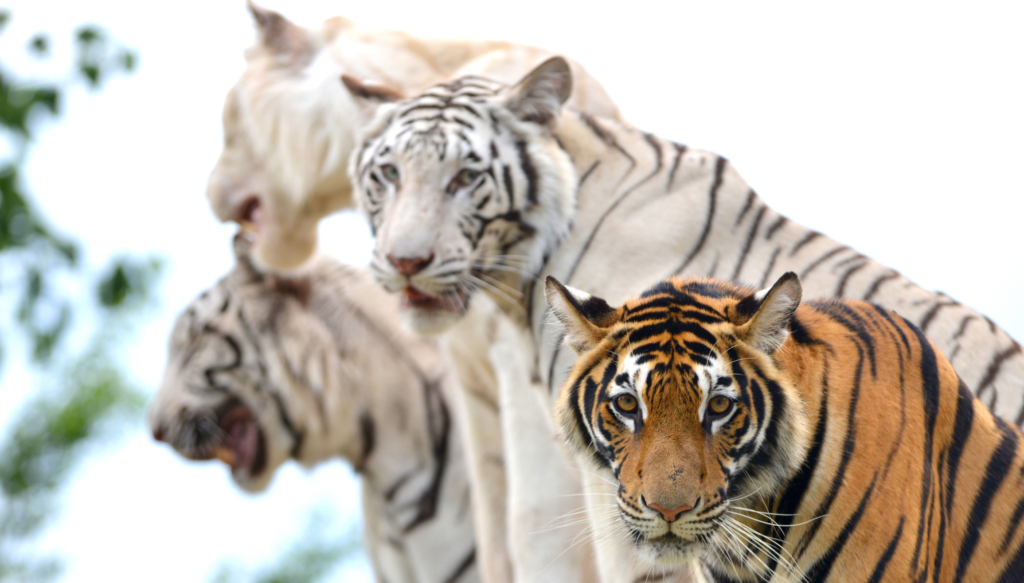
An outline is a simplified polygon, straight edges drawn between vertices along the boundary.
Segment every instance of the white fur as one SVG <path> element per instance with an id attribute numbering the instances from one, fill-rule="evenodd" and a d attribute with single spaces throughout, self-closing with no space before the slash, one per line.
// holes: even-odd
<path id="1" fill-rule="evenodd" d="M 223 221 L 236 220 L 248 198 L 257 196 L 265 210 L 255 251 L 256 261 L 267 268 L 292 269 L 308 259 L 316 247 L 316 221 L 331 213 L 351 205 L 351 184 L 345 171 L 354 143 L 354 133 L 370 120 L 371 111 L 354 102 L 339 80 L 342 74 L 380 82 L 408 94 L 457 75 L 473 73 L 511 82 L 552 54 L 537 48 L 498 41 L 472 41 L 441 39 L 420 39 L 402 32 L 366 30 L 339 16 L 325 21 L 320 29 L 300 28 L 268 10 L 252 7 L 265 23 L 267 18 L 280 19 L 281 26 L 271 29 L 257 23 L 258 41 L 246 51 L 246 70 L 228 95 L 224 116 L 225 147 L 209 181 L 207 196 L 215 213 Z M 577 64 L 571 64 L 577 89 L 569 102 L 596 113 L 618 118 L 618 111 L 600 86 Z"/>
<path id="2" fill-rule="evenodd" d="M 268 444 L 268 465 L 260 475 L 232 474 L 237 484 L 248 491 L 264 489 L 278 467 L 289 459 L 295 443 L 283 425 L 272 394 L 279 396 L 293 425 L 305 435 L 296 459 L 307 467 L 338 456 L 354 464 L 362 474 L 366 547 L 376 571 L 383 580 L 410 583 L 445 583 L 475 550 L 473 518 L 466 510 L 470 503 L 470 480 L 463 443 L 462 419 L 454 408 L 455 386 L 442 354 L 434 343 L 405 334 L 397 323 L 397 301 L 385 295 L 366 272 L 319 257 L 300 276 L 310 287 L 308 303 L 274 290 L 271 283 L 243 263 L 188 307 L 175 326 L 164 382 L 150 409 L 150 424 L 171 440 L 192 415 L 210 415 L 226 397 L 202 390 L 206 367 L 232 361 L 229 354 L 218 354 L 218 335 L 230 335 L 241 348 L 241 367 L 217 373 L 215 380 L 254 413 Z M 436 515 L 410 531 L 405 528 L 414 521 L 418 500 L 433 482 L 438 462 L 431 449 L 432 440 L 441 434 L 440 411 L 447 407 L 451 416 Z M 456 581 L 468 583 L 481 580 L 478 565 L 474 563 Z M 363 423 L 368 417 L 373 423 L 373 445 L 367 457 Z M 436 390 L 426 390 L 423 381 L 436 382 Z M 400 483 L 391 500 L 385 495 Z M 251 342 L 249 334 L 257 334 L 257 343 Z"/>

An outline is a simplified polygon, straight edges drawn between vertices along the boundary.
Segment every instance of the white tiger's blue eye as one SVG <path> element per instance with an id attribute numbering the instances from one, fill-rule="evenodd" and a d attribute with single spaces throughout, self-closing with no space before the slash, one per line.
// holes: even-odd
<path id="1" fill-rule="evenodd" d="M 388 181 L 393 183 L 398 181 L 400 176 L 398 169 L 394 165 L 386 164 L 380 167 L 380 171 L 384 178 Z"/>
<path id="2" fill-rule="evenodd" d="M 482 172 L 472 169 L 464 168 L 457 174 L 450 184 L 448 190 L 453 193 L 461 188 L 472 185 L 480 176 Z"/>
<path id="3" fill-rule="evenodd" d="M 456 177 L 456 180 L 463 186 L 468 186 L 472 184 L 480 176 L 481 172 L 475 170 L 469 169 L 462 169 Z"/>

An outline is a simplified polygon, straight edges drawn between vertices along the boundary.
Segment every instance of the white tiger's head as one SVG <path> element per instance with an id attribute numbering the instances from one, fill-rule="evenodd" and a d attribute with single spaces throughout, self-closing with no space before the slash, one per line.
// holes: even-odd
<path id="1" fill-rule="evenodd" d="M 357 412 L 364 409 L 358 390 L 342 390 L 350 377 L 338 362 L 347 349 L 310 308 L 311 286 L 320 285 L 316 271 L 304 278 L 287 280 L 258 273 L 248 261 L 248 243 L 239 236 L 235 243 L 238 263 L 232 271 L 191 303 L 178 318 L 170 338 L 168 360 L 162 385 L 149 410 L 149 423 L 154 437 L 171 445 L 186 458 L 201 460 L 219 458 L 231 467 L 233 480 L 244 490 L 263 490 L 280 464 L 292 458 L 309 465 L 341 453 L 358 465 L 362 433 Z M 323 271 L 344 266 L 314 261 L 312 268 Z"/>
<path id="2" fill-rule="evenodd" d="M 346 76 L 342 79 L 355 96 L 381 108 L 349 165 L 359 206 L 369 219 L 376 241 L 371 266 L 375 276 L 391 292 L 404 291 L 403 314 L 414 329 L 425 334 L 444 331 L 462 316 L 474 292 L 484 289 L 500 303 L 519 305 L 521 281 L 535 277 L 548 253 L 566 233 L 575 207 L 576 174 L 570 159 L 552 133 L 573 84 L 567 61 L 556 56 L 544 62 L 510 88 L 479 77 L 465 77 L 431 88 L 415 98 L 395 102 L 393 93 Z"/>

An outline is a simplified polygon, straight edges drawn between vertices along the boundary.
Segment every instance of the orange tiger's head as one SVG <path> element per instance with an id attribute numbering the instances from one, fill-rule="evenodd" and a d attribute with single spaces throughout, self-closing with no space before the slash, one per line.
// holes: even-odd
<path id="1" fill-rule="evenodd" d="M 564 436 L 578 451 L 588 455 L 615 478 L 619 516 L 643 557 L 659 565 L 678 565 L 714 549 L 727 547 L 728 514 L 733 501 L 758 491 L 772 492 L 801 465 L 809 436 L 801 398 L 779 368 L 775 356 L 785 348 L 792 317 L 800 301 L 801 289 L 797 276 L 789 272 L 770 289 L 760 292 L 706 279 L 669 279 L 615 309 L 600 299 L 547 278 L 547 301 L 565 328 L 565 340 L 580 356 L 559 397 L 556 414 Z"/>

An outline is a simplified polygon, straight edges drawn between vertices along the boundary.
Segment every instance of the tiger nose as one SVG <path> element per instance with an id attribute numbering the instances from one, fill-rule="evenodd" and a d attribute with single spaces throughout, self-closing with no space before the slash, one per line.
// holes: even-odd
<path id="1" fill-rule="evenodd" d="M 644 504 L 648 507 L 660 513 L 666 521 L 671 522 L 677 519 L 680 514 L 693 509 L 693 506 L 685 505 L 672 509 L 667 509 L 656 503 L 647 501 L 641 497 Z"/>
<path id="2" fill-rule="evenodd" d="M 416 274 L 423 270 L 434 258 L 434 254 L 432 252 L 431 255 L 425 258 L 397 258 L 391 255 L 387 255 L 388 260 L 397 270 L 401 274 L 407 276 L 411 276 Z"/>

